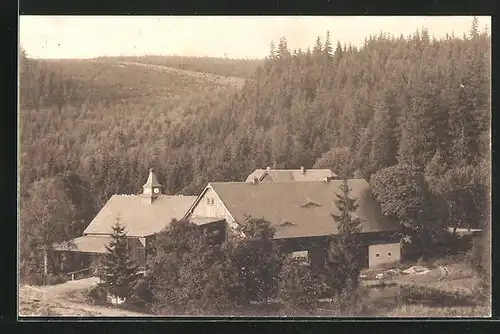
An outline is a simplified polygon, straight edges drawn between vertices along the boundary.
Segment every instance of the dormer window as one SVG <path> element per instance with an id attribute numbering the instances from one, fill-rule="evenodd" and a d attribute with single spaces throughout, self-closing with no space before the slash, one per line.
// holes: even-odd
<path id="1" fill-rule="evenodd" d="M 315 207 L 321 206 L 321 205 L 311 201 L 309 201 L 301 205 L 300 206 L 304 208 Z"/>

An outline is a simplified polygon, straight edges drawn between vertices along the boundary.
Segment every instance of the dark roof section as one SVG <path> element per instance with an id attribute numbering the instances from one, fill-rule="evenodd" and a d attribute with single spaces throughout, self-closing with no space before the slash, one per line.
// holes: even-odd
<path id="1" fill-rule="evenodd" d="M 340 187 L 342 180 L 334 180 L 327 182 L 275 182 L 254 184 L 246 182 L 214 183 L 209 184 L 214 190 L 235 219 L 240 223 L 244 221 L 247 215 L 256 218 L 263 218 L 271 222 L 276 228 L 276 238 L 283 238 L 321 236 L 338 233 L 336 223 L 331 215 L 340 213 L 334 203 L 337 194 L 341 194 Z M 366 179 L 352 179 L 347 182 L 351 190 L 350 196 L 356 199 L 358 206 L 355 215 L 362 219 L 362 232 L 367 233 L 371 232 L 392 231 L 400 230 L 399 223 L 391 220 L 384 216 L 370 189 Z M 303 205 L 312 202 L 316 205 Z"/>
<path id="2" fill-rule="evenodd" d="M 255 178 L 262 181 L 266 174 L 270 176 L 274 182 L 299 182 L 318 181 L 322 181 L 326 178 L 336 178 L 339 176 L 329 169 L 304 169 L 303 174 L 301 169 L 284 169 L 280 170 L 274 169 L 257 169 L 247 177 L 246 182 L 251 182 Z"/>
<path id="3" fill-rule="evenodd" d="M 125 227 L 125 230 L 128 236 L 142 237 L 152 235 L 159 232 L 169 224 L 173 218 L 180 220 L 196 199 L 196 196 L 174 196 L 160 195 L 156 200 L 149 204 L 144 204 L 140 195 L 113 195 L 84 231 L 84 234 L 111 234 L 113 225 L 118 216 L 121 222 Z"/>

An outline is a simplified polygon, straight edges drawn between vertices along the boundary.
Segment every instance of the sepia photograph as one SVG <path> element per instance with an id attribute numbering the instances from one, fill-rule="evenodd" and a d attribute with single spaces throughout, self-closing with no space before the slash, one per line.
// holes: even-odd
<path id="1" fill-rule="evenodd" d="M 491 16 L 19 16 L 18 95 L 18 318 L 77 317 L 173 317 L 458 318 L 491 318 Z"/>

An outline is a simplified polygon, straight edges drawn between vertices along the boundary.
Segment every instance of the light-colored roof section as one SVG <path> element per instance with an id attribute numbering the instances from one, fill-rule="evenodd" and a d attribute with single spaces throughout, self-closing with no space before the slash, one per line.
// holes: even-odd
<path id="1" fill-rule="evenodd" d="M 185 213 L 197 198 L 196 196 L 173 196 L 161 195 L 151 203 L 145 205 L 140 196 L 132 195 L 113 195 L 84 231 L 84 234 L 111 234 L 113 225 L 118 216 L 121 222 L 125 227 L 126 235 L 140 237 L 152 235 L 159 232 L 169 224 L 173 218 L 177 219 L 181 219 Z"/>
<path id="2" fill-rule="evenodd" d="M 225 218 L 209 217 L 203 217 L 198 216 L 194 217 L 191 217 L 190 220 L 194 223 L 198 225 L 203 225 L 216 222 L 223 221 L 224 219 Z"/>
<path id="3" fill-rule="evenodd" d="M 143 186 L 144 187 L 151 187 L 149 188 L 156 187 L 160 187 L 162 186 L 158 181 L 156 176 L 154 172 L 154 169 L 150 169 L 150 170 L 147 181 L 146 182 Z"/>
<path id="4" fill-rule="evenodd" d="M 60 244 L 54 246 L 54 250 L 65 251 L 70 251 L 90 253 L 94 253 L 103 254 L 107 252 L 105 246 L 109 244 L 112 239 L 110 236 L 101 236 L 89 235 L 76 238 L 69 242 L 64 242 Z"/>
<path id="5" fill-rule="evenodd" d="M 304 175 L 301 169 L 281 169 L 283 170 L 273 169 L 268 170 L 266 169 L 257 169 L 247 177 L 246 182 L 251 182 L 255 178 L 262 180 L 266 174 L 270 176 L 274 182 L 296 182 L 321 181 L 327 178 L 336 178 L 339 176 L 329 169 L 304 169 Z"/>
<path id="6" fill-rule="evenodd" d="M 244 222 L 247 215 L 257 218 L 263 218 L 271 222 L 276 228 L 276 238 L 283 238 L 321 236 L 338 233 L 337 224 L 330 215 L 339 213 L 334 201 L 340 193 L 341 180 L 334 180 L 327 182 L 274 182 L 254 184 L 247 182 L 217 183 L 210 183 L 210 185 L 221 199 L 232 215 L 239 223 Z M 352 179 L 347 182 L 351 190 L 350 196 L 357 199 L 358 209 L 354 214 L 363 219 L 362 226 L 362 232 L 370 232 L 393 231 L 399 230 L 399 223 L 389 219 L 382 214 L 379 204 L 375 200 L 366 180 L 362 179 Z M 304 205 L 304 203 L 314 203 L 314 205 Z"/>

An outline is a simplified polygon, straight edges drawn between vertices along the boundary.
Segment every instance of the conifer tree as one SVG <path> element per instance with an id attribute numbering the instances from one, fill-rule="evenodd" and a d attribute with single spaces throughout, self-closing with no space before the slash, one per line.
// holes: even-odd
<path id="1" fill-rule="evenodd" d="M 333 295 L 339 297 L 341 301 L 346 302 L 352 301 L 354 293 L 358 286 L 358 280 L 360 269 L 360 265 L 358 259 L 358 254 L 359 244 L 358 235 L 362 228 L 360 218 L 354 216 L 354 213 L 357 209 L 356 199 L 350 197 L 350 189 L 348 185 L 347 178 L 344 176 L 340 187 L 341 193 L 336 195 L 335 203 L 339 211 L 339 214 L 331 214 L 337 225 L 338 234 L 331 236 L 330 247 L 327 258 L 325 277 L 328 288 Z"/>
<path id="2" fill-rule="evenodd" d="M 436 177 L 442 175 L 446 172 L 448 168 L 448 164 L 446 162 L 440 149 L 437 149 L 436 152 L 433 157 L 429 162 L 426 167 L 425 171 L 425 175 L 431 177 Z"/>
<path id="3" fill-rule="evenodd" d="M 325 59 L 328 61 L 332 59 L 333 55 L 333 50 L 330 38 L 330 33 L 331 32 L 327 31 L 324 45 L 323 50 L 323 51 L 325 55 Z"/>
<path id="4" fill-rule="evenodd" d="M 274 41 L 271 41 L 270 44 L 269 56 L 268 57 L 273 60 L 277 58 L 277 54 L 276 47 Z"/>
<path id="5" fill-rule="evenodd" d="M 115 224 L 112 226 L 113 232 L 111 236 L 112 238 L 109 245 L 106 245 L 106 252 L 103 263 L 103 280 L 102 285 L 107 288 L 110 293 L 121 298 L 127 298 L 130 294 L 131 290 L 138 278 L 137 274 L 138 266 L 131 258 L 125 228 L 121 223 L 119 218 L 116 218 Z"/>
<path id="6" fill-rule="evenodd" d="M 395 137 L 396 121 L 395 115 L 393 115 L 389 105 L 383 101 L 376 104 L 375 108 L 373 136 L 370 157 L 372 168 L 372 172 L 374 172 L 393 165 L 397 162 L 396 155 L 397 157 L 398 144 Z"/>
<path id="7" fill-rule="evenodd" d="M 474 38 L 478 36 L 479 32 L 478 21 L 478 17 L 476 16 L 474 16 L 472 22 L 470 32 L 470 38 Z"/>

